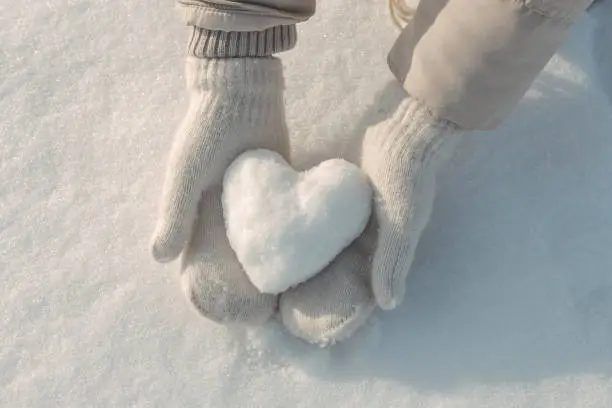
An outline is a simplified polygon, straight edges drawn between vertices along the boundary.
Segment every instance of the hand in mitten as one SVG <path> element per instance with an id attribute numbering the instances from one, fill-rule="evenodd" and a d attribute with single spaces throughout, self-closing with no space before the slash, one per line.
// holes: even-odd
<path id="1" fill-rule="evenodd" d="M 463 132 L 450 122 L 435 119 L 424 106 L 409 98 L 401 103 L 392 117 L 368 129 L 362 143 L 360 165 L 371 181 L 374 192 L 374 213 L 369 225 L 360 238 L 347 248 L 319 275 L 281 295 L 280 310 L 283 323 L 292 334 L 311 342 L 326 345 L 345 339 L 361 326 L 377 305 L 384 309 L 392 309 L 401 303 L 405 290 L 405 282 L 421 235 L 430 217 L 434 199 L 436 171 L 451 155 Z"/>
<path id="2" fill-rule="evenodd" d="M 187 86 L 190 96 L 189 108 L 175 136 L 168 164 L 157 225 L 152 242 L 152 252 L 155 259 L 161 262 L 171 261 L 183 253 L 181 266 L 183 287 L 188 298 L 204 316 L 219 322 L 262 323 L 275 312 L 276 296 L 260 293 L 249 281 L 227 241 L 221 204 L 221 186 L 225 170 L 238 155 L 247 150 L 259 148 L 273 150 L 288 158 L 289 148 L 283 101 L 283 78 L 281 61 L 273 57 L 213 59 L 189 57 L 186 66 Z"/>

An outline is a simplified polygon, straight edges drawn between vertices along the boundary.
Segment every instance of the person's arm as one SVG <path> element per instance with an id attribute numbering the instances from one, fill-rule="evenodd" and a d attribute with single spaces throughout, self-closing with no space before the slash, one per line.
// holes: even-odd
<path id="1" fill-rule="evenodd" d="M 389 66 L 408 94 L 389 119 L 367 129 L 361 146 L 360 165 L 370 179 L 374 192 L 374 215 L 369 229 L 318 276 L 283 294 L 280 301 L 280 314 L 284 325 L 293 334 L 310 342 L 327 345 L 346 339 L 365 321 L 376 305 L 384 309 L 392 309 L 401 304 L 405 293 L 405 284 L 419 241 L 432 213 L 435 194 L 435 173 L 447 161 L 468 130 L 493 128 L 506 118 L 556 51 L 574 22 L 590 4 L 591 0 L 421 0 L 415 14 L 397 41 L 389 56 Z"/>
<path id="2" fill-rule="evenodd" d="M 296 23 L 307 20 L 315 12 L 315 0 L 244 0 L 240 1 L 226 0 L 177 0 L 176 5 L 185 24 L 194 28 L 188 43 L 188 54 L 200 58 L 266 57 L 293 48 L 297 42 Z"/>
<path id="3" fill-rule="evenodd" d="M 190 108 L 185 119 L 177 131 L 171 159 L 168 165 L 157 228 L 153 238 L 153 254 L 157 260 L 172 260 L 180 254 L 189 236 L 195 218 L 196 206 L 203 189 L 199 179 L 204 176 L 191 168 L 208 159 L 208 173 L 214 173 L 218 175 L 213 184 L 218 182 L 231 157 L 224 157 L 224 151 L 232 146 L 232 137 L 248 141 L 249 134 L 226 135 L 227 131 L 218 120 L 228 114 L 227 110 L 249 110 L 269 108 L 255 105 L 265 103 L 252 96 L 260 92 L 266 95 L 274 95 L 274 89 L 280 94 L 283 87 L 282 66 L 278 60 L 270 60 L 275 54 L 293 48 L 297 42 L 296 23 L 306 19 L 314 12 L 314 0 L 260 0 L 254 1 L 214 0 L 177 0 L 176 4 L 190 30 L 187 46 L 186 78 L 191 100 Z M 284 119 L 282 104 L 275 103 L 276 115 Z M 234 99 L 241 97 L 239 105 Z M 213 143 L 215 137 L 220 145 Z M 265 82 L 265 90 L 260 86 Z M 249 133 L 248 126 L 243 131 Z"/>
<path id="4" fill-rule="evenodd" d="M 232 161 L 242 152 L 258 148 L 272 150 L 288 158 L 289 141 L 284 108 L 284 79 L 282 63 L 274 54 L 294 48 L 297 40 L 295 24 L 309 16 L 314 10 L 314 0 L 287 1 L 283 0 L 234 1 L 226 0 L 207 1 L 179 0 L 178 4 L 186 24 L 190 26 L 185 71 L 186 84 L 190 102 L 184 118 L 176 131 L 167 164 L 156 228 L 152 236 L 151 250 L 155 260 L 168 263 L 182 254 L 181 269 L 184 292 L 199 312 L 208 318 L 221 323 L 236 322 L 253 324 L 265 322 L 275 312 L 276 296 L 261 293 L 248 279 L 229 244 L 225 230 L 221 204 L 221 186 L 224 173 Z"/>
<path id="5" fill-rule="evenodd" d="M 527 91 L 533 81 L 557 50 L 574 22 L 592 2 L 592 0 L 421 0 L 413 20 L 404 30 L 389 54 L 388 62 L 392 72 L 402 84 L 410 96 L 421 101 L 436 115 L 452 122 L 467 130 L 478 129 L 491 129 L 501 123 Z"/>
<path id="6" fill-rule="evenodd" d="M 372 288 L 378 304 L 384 308 L 393 308 L 400 303 L 404 293 L 404 280 L 409 271 L 417 244 L 430 216 L 434 198 L 435 172 L 451 154 L 464 132 L 495 128 L 507 117 L 557 50 L 574 23 L 593 1 L 589 0 L 422 0 L 410 24 L 406 27 L 390 52 L 388 60 L 391 69 L 408 94 L 391 119 L 368 131 L 362 147 L 362 166 L 373 182 L 376 198 L 375 213 L 379 225 L 377 246 L 372 264 Z"/>

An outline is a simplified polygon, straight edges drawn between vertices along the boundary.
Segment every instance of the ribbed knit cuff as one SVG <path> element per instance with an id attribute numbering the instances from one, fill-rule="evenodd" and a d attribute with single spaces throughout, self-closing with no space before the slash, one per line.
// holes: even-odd
<path id="1" fill-rule="evenodd" d="M 453 145 L 459 141 L 461 135 L 467 133 L 452 122 L 436 117 L 428 108 L 416 99 L 409 97 L 401 102 L 391 117 L 386 121 L 384 130 L 379 133 L 382 139 L 379 143 L 389 153 L 389 157 L 398 156 L 410 156 L 410 160 L 417 159 L 423 162 L 439 156 L 438 152 L 452 151 L 452 149 L 439 149 L 443 145 Z"/>
<path id="2" fill-rule="evenodd" d="M 408 127 L 419 130 L 426 128 L 438 129 L 442 131 L 451 131 L 460 130 L 457 125 L 447 120 L 441 118 L 436 115 L 423 103 L 412 97 L 407 97 L 399 104 L 396 110 L 389 120 L 389 123 L 397 126 Z"/>
<path id="3" fill-rule="evenodd" d="M 267 57 L 277 53 L 292 49 L 296 45 L 297 39 L 296 25 L 280 25 L 262 31 L 244 32 L 234 31 L 230 32 L 220 31 L 213 31 L 193 26 L 188 44 L 188 55 L 200 58 L 234 58 L 257 57 Z"/>

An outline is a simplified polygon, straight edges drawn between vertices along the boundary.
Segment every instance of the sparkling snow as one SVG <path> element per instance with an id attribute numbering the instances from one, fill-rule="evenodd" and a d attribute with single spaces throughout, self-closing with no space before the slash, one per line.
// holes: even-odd
<path id="1" fill-rule="evenodd" d="M 0 407 L 247 407 L 604 408 L 612 405 L 612 1 L 606 0 L 583 19 L 505 125 L 493 132 L 472 134 L 442 175 L 432 221 L 419 246 L 404 305 L 392 312 L 378 312 L 353 339 L 329 349 L 319 349 L 291 337 L 275 322 L 256 330 L 227 329 L 205 320 L 191 310 L 180 290 L 176 263 L 160 267 L 149 257 L 148 246 L 172 135 L 187 105 L 182 66 L 185 37 L 171 1 L 59 0 L 21 2 L 0 0 Z M 384 0 L 320 1 L 317 16 L 301 27 L 298 49 L 285 54 L 287 115 L 302 169 L 347 150 L 347 144 L 394 109 L 400 95 L 384 62 L 396 33 L 388 17 Z"/>

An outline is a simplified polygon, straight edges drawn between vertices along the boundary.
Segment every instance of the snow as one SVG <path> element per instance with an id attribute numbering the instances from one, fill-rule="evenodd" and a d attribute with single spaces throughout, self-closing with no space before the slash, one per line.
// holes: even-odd
<path id="1" fill-rule="evenodd" d="M 612 160 L 612 32 L 612 1 L 606 0 L 582 20 L 507 122 L 494 132 L 471 134 L 441 178 L 432 221 L 419 245 L 404 304 L 392 312 L 379 312 L 348 341 L 327 349 L 315 348 L 289 336 L 276 321 L 253 331 L 221 327 L 193 313 L 181 293 L 176 263 L 160 267 L 149 258 L 148 247 L 172 134 L 188 102 L 183 85 L 182 64 L 185 36 L 169 1 L 70 0 L 35 2 L 0 1 L 0 322 L 0 407 L 264 407 L 589 408 L 612 407 Z M 316 18 L 301 26 L 299 47 L 285 55 L 287 114 L 300 169 L 349 150 L 347 144 L 394 109 L 400 94 L 385 66 L 385 55 L 396 35 L 382 0 L 320 1 Z"/>
<path id="2" fill-rule="evenodd" d="M 263 293 L 278 294 L 311 278 L 318 273 L 363 232 L 371 213 L 372 190 L 365 175 L 358 166 L 341 159 L 327 160 L 306 171 L 298 173 L 278 153 L 261 149 L 244 152 L 230 165 L 224 176 L 222 200 L 227 234 L 230 244 L 251 282 Z"/>

